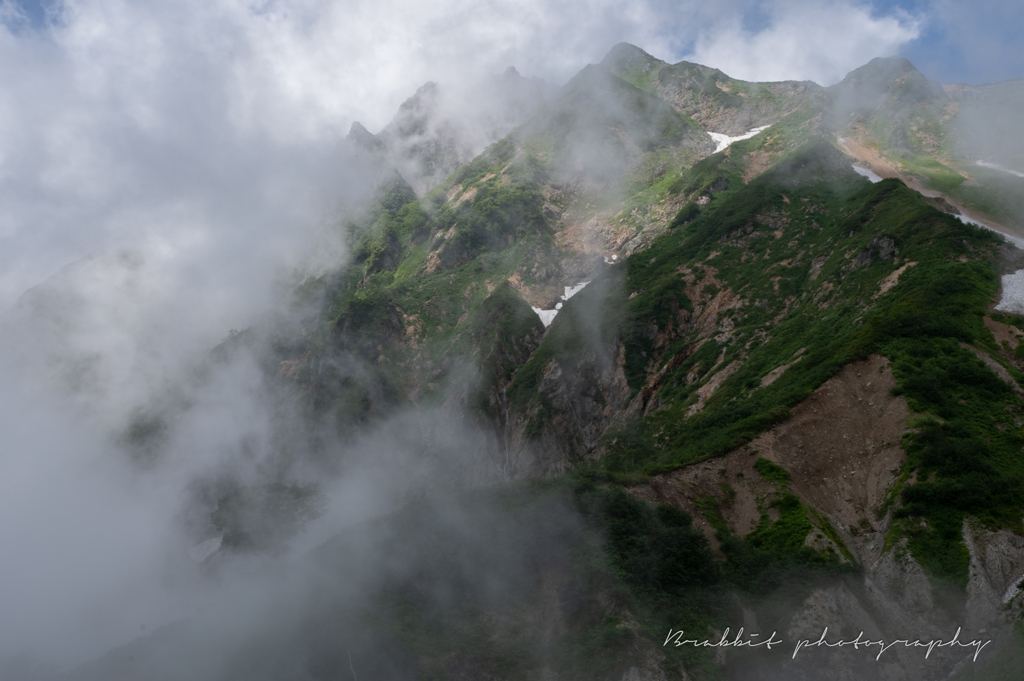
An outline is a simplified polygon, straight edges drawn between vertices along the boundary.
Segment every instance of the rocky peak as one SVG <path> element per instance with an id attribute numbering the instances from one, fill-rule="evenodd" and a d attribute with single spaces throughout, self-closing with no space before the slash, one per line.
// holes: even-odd
<path id="1" fill-rule="evenodd" d="M 404 138 L 425 133 L 430 120 L 436 112 L 440 94 L 438 85 L 433 82 L 427 82 L 418 89 L 414 95 L 403 102 L 396 116 L 382 131 L 382 135 L 394 136 Z"/>
<path id="2" fill-rule="evenodd" d="M 867 64 L 851 72 L 839 83 L 829 88 L 840 100 L 847 101 L 858 108 L 876 108 L 904 107 L 931 100 L 944 101 L 949 98 L 940 84 L 927 78 L 907 58 L 890 57 L 874 59 Z"/>
<path id="3" fill-rule="evenodd" d="M 611 48 L 611 49 L 601 62 L 600 65 L 614 72 L 637 70 L 645 70 L 657 66 L 665 65 L 665 63 L 632 44 L 621 42 Z"/>
<path id="4" fill-rule="evenodd" d="M 346 138 L 349 141 L 366 150 L 375 151 L 383 148 L 383 143 L 375 136 L 371 133 L 358 121 L 354 121 Z"/>

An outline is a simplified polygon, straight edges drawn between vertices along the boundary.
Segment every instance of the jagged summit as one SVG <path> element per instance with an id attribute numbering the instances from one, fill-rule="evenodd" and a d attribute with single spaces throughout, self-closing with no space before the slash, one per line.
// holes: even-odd
<path id="1" fill-rule="evenodd" d="M 358 121 L 354 121 L 346 138 L 349 141 L 368 151 L 383 151 L 384 145 L 379 139 L 371 133 Z"/>
<path id="2" fill-rule="evenodd" d="M 899 57 L 876 58 L 851 72 L 840 82 L 826 89 L 832 103 L 829 112 L 830 125 L 836 130 L 846 150 L 860 161 L 889 176 L 894 176 L 935 189 L 949 191 L 964 181 L 964 176 L 951 166 L 944 144 L 944 122 L 956 115 L 954 110 L 946 110 L 951 98 L 942 85 L 927 78 L 908 59 Z"/>
<path id="3" fill-rule="evenodd" d="M 591 64 L 585 67 L 564 86 L 560 96 L 542 113 L 523 126 L 523 136 L 547 140 L 552 147 L 553 168 L 556 174 L 599 184 L 618 181 L 629 168 L 639 162 L 641 154 L 672 147 L 683 153 L 706 155 L 715 147 L 696 123 L 678 112 L 667 102 L 627 81 L 603 66 Z"/>
<path id="4" fill-rule="evenodd" d="M 585 87 L 599 84 L 608 85 L 615 81 L 608 76 L 610 72 L 602 68 L 598 65 L 588 64 L 569 80 L 563 88 L 563 92 L 572 91 L 581 87 Z"/>
<path id="5" fill-rule="evenodd" d="M 366 135 L 373 136 L 359 121 L 353 121 L 348 134 L 348 137 L 355 139 L 366 136 Z"/>
<path id="6" fill-rule="evenodd" d="M 733 136 L 741 135 L 754 128 L 771 124 L 802 107 L 819 105 L 822 101 L 822 88 L 811 82 L 752 83 L 732 78 L 718 69 L 685 61 L 669 64 L 628 43 L 620 43 L 611 49 L 599 66 L 622 79 L 670 104 L 680 113 L 695 120 L 708 131 Z"/>
<path id="7" fill-rule="evenodd" d="M 502 138 L 517 125 L 527 120 L 541 104 L 553 96 L 553 86 L 538 78 L 524 78 L 513 65 L 501 73 L 474 83 L 444 84 L 432 81 L 426 82 L 401 104 L 393 119 L 374 136 L 359 123 L 353 123 L 347 139 L 362 149 L 377 155 L 377 162 L 398 170 L 415 189 L 418 195 L 422 195 L 439 184 L 456 169 L 468 162 L 488 145 Z"/>
<path id="8" fill-rule="evenodd" d="M 380 133 L 383 136 L 393 135 L 403 137 L 424 133 L 431 117 L 436 114 L 439 101 L 439 88 L 436 82 L 429 81 L 418 88 L 414 95 L 405 100 L 400 106 L 397 114 Z"/>

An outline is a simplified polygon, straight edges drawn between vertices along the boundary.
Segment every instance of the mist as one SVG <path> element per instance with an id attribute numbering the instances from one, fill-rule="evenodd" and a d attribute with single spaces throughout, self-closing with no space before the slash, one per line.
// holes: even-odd
<path id="1" fill-rule="evenodd" d="M 876 53 L 898 49 L 917 35 L 915 22 L 904 17 L 878 19 L 852 5 L 853 37 L 841 47 L 817 41 L 806 54 L 775 49 L 800 37 L 766 27 L 752 52 L 726 53 L 721 35 L 752 3 L 701 4 L 619 3 L 383 3 L 371 6 L 307 1 L 184 3 L 66 1 L 40 13 L 8 0 L 0 6 L 0 296 L 0 563 L 0 661 L 47 673 L 68 669 L 229 598 L 237 605 L 213 627 L 219 637 L 244 637 L 234 628 L 275 601 L 263 592 L 288 564 L 310 571 L 305 555 L 346 528 L 395 511 L 410 500 L 467 479 L 477 485 L 501 479 L 500 465 L 477 455 L 492 445 L 471 423 L 450 429 L 412 408 L 356 440 L 313 433 L 296 395 L 269 384 L 264 350 L 286 324 L 302 323 L 321 301 L 295 302 L 297 284 L 343 266 L 347 255 L 337 225 L 371 197 L 385 171 L 344 140 L 355 120 L 380 133 L 406 99 L 428 80 L 447 87 L 469 146 L 460 153 L 471 158 L 511 122 L 486 105 L 478 110 L 458 104 L 479 83 L 512 67 L 557 87 L 623 39 L 667 59 L 709 60 L 736 77 L 838 78 Z M 188 550 L 219 535 L 209 517 L 225 494 L 272 480 L 319 484 L 324 506 L 303 532 L 266 559 L 224 558 L 197 564 Z M 351 566 L 353 585 L 385 561 L 377 548 Z M 458 531 L 475 538 L 505 521 L 473 522 L 457 514 Z M 439 431 L 426 447 L 407 434 L 421 432 L 427 423 Z M 317 582 L 307 572 L 294 583 L 305 597 Z M 256 341 L 224 346 L 246 329 Z M 595 161 L 581 145 L 572 161 Z M 765 54 L 785 56 L 767 68 Z M 825 67 L 814 55 L 830 51 Z"/>

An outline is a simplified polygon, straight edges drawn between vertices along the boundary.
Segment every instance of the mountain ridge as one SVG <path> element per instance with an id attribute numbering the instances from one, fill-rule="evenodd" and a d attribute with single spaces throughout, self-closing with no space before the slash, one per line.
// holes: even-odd
<path id="1" fill-rule="evenodd" d="M 305 421 L 288 436 L 291 449 L 344 467 L 345 443 L 377 442 L 381 431 L 401 432 L 415 471 L 403 509 L 345 532 L 318 550 L 313 609 L 286 609 L 290 633 L 262 623 L 229 659 L 230 678 L 273 662 L 267 676 L 330 678 L 368 668 L 394 678 L 623 679 L 819 678 L 838 669 L 852 679 L 876 677 L 879 666 L 852 653 L 835 658 L 676 651 L 660 643 L 668 626 L 716 638 L 727 626 L 780 631 L 790 640 L 817 635 L 824 626 L 884 639 L 992 631 L 992 654 L 977 673 L 1009 675 L 1021 651 L 1023 598 L 1013 592 L 1024 576 L 1024 320 L 994 311 L 1002 274 L 1020 268 L 1024 255 L 990 231 L 965 223 L 915 187 L 961 203 L 980 200 L 964 158 L 956 156 L 956 99 L 903 59 L 874 60 L 829 89 L 806 83 L 744 83 L 708 67 L 664 62 L 621 42 L 474 157 L 427 189 L 441 171 L 387 174 L 373 203 L 336 225 L 351 259 L 301 284 L 306 321 L 227 340 L 221 350 L 250 341 L 282 403 L 299 404 Z M 185 626 L 127 646 L 70 678 L 129 678 L 167 656 L 205 647 Z M 423 86 L 386 128 L 449 149 L 459 146 L 430 112 L 441 86 Z M 892 679 L 972 678 L 953 651 L 940 651 L 927 662 L 903 650 L 883 670 Z M 360 552 L 407 555 L 366 580 L 373 597 L 362 602 L 341 581 Z M 765 123 L 768 129 L 716 152 L 707 127 L 738 134 Z M 355 124 L 349 138 L 374 154 L 391 143 Z M 867 160 L 891 177 L 870 183 L 850 166 Z M 985 204 L 1000 222 L 1014 215 L 1007 201 Z M 213 568 L 245 550 L 225 545 L 208 564 Z M 557 311 L 546 328 L 533 308 Z M 336 640 L 355 641 L 347 656 L 336 651 Z M 273 468 L 287 476 L 290 452 Z M 586 287 L 562 301 L 564 286 Z"/>

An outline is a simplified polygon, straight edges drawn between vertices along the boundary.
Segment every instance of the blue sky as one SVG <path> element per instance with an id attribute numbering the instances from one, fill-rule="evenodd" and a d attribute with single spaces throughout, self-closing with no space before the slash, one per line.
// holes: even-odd
<path id="1" fill-rule="evenodd" d="M 1024 3 L 1013 0 L 875 0 L 871 2 L 846 2 L 841 4 L 867 8 L 874 17 L 890 17 L 917 23 L 917 37 L 901 44 L 895 52 L 908 58 L 930 77 L 944 83 L 962 82 L 977 84 L 1024 77 L 1024 51 L 1019 47 L 1024 25 Z M 756 35 L 778 24 L 780 11 L 799 3 L 786 0 L 742 0 L 738 2 L 718 2 L 711 5 L 723 9 L 702 14 L 695 23 L 692 16 L 682 17 L 689 30 L 682 30 L 665 41 L 671 53 L 656 55 L 668 59 L 691 56 L 696 42 L 692 27 L 714 29 L 717 19 L 734 12 L 745 35 Z M 67 0 L 6 0 L 21 9 L 21 16 L 8 19 L 7 24 L 17 33 L 31 30 L 46 32 L 49 21 L 60 20 L 60 10 Z M 672 28 L 679 14 L 675 2 L 652 2 L 652 7 L 665 13 L 659 21 Z M 268 7 L 277 4 L 272 0 L 259 3 Z M 68 5 L 78 4 L 73 0 Z"/>
<path id="2" fill-rule="evenodd" d="M 943 83 L 967 82 L 972 85 L 1024 77 L 1024 50 L 1021 43 L 1024 30 L 1024 2 L 1016 0 L 877 0 L 863 3 L 845 3 L 869 8 L 873 16 L 905 18 L 917 21 L 918 36 L 902 44 L 894 53 L 909 58 L 919 69 L 930 77 Z M 741 23 L 748 34 L 755 35 L 771 27 L 777 18 L 779 9 L 793 3 L 756 1 L 744 4 Z"/>
<path id="3" fill-rule="evenodd" d="M 1024 77 L 1024 51 L 1021 38 L 1024 31 L 1024 4 L 1016 0 L 988 0 L 929 2 L 918 0 L 904 0 L 892 2 L 880 2 L 875 4 L 880 12 L 904 11 L 925 16 L 920 37 L 904 46 L 900 52 L 931 77 L 944 83 L 962 82 L 977 84 Z"/>

